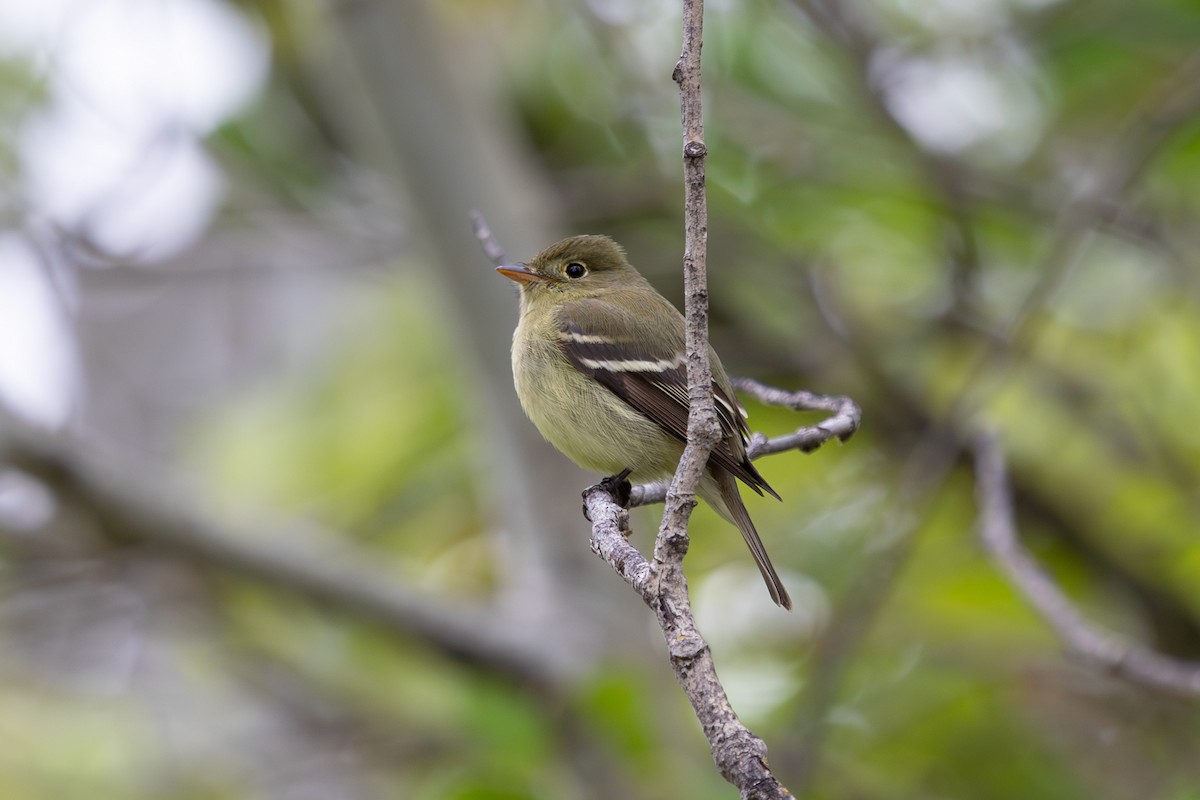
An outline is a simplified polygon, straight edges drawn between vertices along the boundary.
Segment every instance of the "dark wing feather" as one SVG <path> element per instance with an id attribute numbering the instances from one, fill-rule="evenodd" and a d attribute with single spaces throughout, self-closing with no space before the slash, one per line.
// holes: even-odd
<path id="1" fill-rule="evenodd" d="M 665 344 L 649 344 L 661 341 L 661 334 L 652 338 L 626 315 L 607 310 L 603 301 L 583 300 L 565 304 L 560 321 L 560 348 L 570 363 L 682 442 L 686 441 L 689 404 L 683 334 L 683 318 L 670 306 L 679 321 L 678 330 L 673 330 Z M 761 495 L 764 490 L 779 498 L 746 456 L 745 442 L 749 429 L 736 398 L 715 379 L 713 385 L 715 404 L 723 436 L 710 457 L 711 463 L 729 472 Z"/>

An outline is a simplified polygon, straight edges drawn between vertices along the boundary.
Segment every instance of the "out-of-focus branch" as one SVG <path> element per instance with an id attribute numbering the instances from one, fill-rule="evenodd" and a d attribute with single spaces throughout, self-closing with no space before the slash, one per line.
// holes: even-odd
<path id="1" fill-rule="evenodd" d="M 475 235 L 489 260 L 497 267 L 506 265 L 508 261 L 504 251 L 491 229 L 488 225 L 484 216 L 480 211 L 472 209 L 469 213 Z"/>
<path id="2" fill-rule="evenodd" d="M 1190 696 L 1200 696 L 1200 664 L 1172 659 L 1104 632 L 1089 623 L 1055 583 L 1019 543 L 1003 454 L 994 436 L 985 434 L 977 437 L 974 446 L 977 497 L 979 508 L 979 535 L 988 552 L 1015 588 L 1053 629 L 1070 653 L 1128 680 L 1160 690 Z"/>
<path id="3" fill-rule="evenodd" d="M 933 475 L 971 447 L 965 428 L 978 397 L 981 374 L 993 382 L 997 373 L 1010 367 L 1012 352 L 1024 346 L 1022 353 L 1038 363 L 1038 355 L 1028 344 L 1031 323 L 1039 319 L 1033 312 L 1052 294 L 1088 243 L 1092 230 L 1113 224 L 1108 216 L 1114 206 L 1124 206 L 1124 197 L 1170 137 L 1200 104 L 1197 78 L 1200 60 L 1194 57 L 1182 63 L 1129 117 L 1129 122 L 1110 137 L 1110 143 L 1092 165 L 1092 173 L 1102 176 L 1089 193 L 1077 193 L 1058 207 L 1047 244 L 1034 272 L 1040 276 L 1004 326 L 986 336 L 972 365 L 963 371 L 952 412 L 933 419 L 915 388 L 878 358 L 885 349 L 864 334 L 869 328 L 837 306 L 835 289 L 809 273 L 815 304 L 828 325 L 831 335 L 841 339 L 854 355 L 860 372 L 872 378 L 889 401 L 889 414 L 906 419 L 908 427 L 921 430 L 922 447 L 935 453 Z M 878 37 L 861 16 L 861 8 L 852 2 L 829 3 L 822 0 L 795 0 L 830 37 L 842 46 L 855 64 L 866 65 L 879 44 Z M 813 685 L 824 689 L 809 696 L 836 698 L 836 678 L 855 643 L 847 638 L 834 659 L 824 660 L 819 649 L 814 664 Z M 857 591 L 871 598 L 870 607 L 879 608 L 898 569 L 883 563 L 885 578 L 868 573 Z M 874 85 L 863 83 L 874 109 L 883 114 L 885 127 L 894 132 L 904 132 Z M 1118 562 L 1111 561 L 1103 569 L 1143 597 L 1144 582 Z M 908 550 L 903 540 L 915 530 L 911 528 L 889 540 L 894 544 L 877 557 L 898 564 Z M 813 776 L 820 731 L 816 728 L 804 748 L 804 780 Z M 1039 211 L 1033 195 L 1022 190 L 1005 200 Z M 1066 380 L 1060 370 L 1046 369 L 1044 383 L 1052 387 Z M 1121 432 L 1127 422 L 1108 418 L 1096 429 Z M 963 170 L 961 187 L 973 189 L 979 176 Z M 847 621 L 859 639 L 869 628 L 869 619 L 858 623 Z M 1041 487 L 1028 483 L 1021 492 L 1028 498 L 1043 493 Z M 962 165 L 941 158 L 937 169 L 965 170 Z M 1179 603 L 1171 613 L 1186 622 L 1190 617 Z M 927 499 L 938 482 L 929 480 L 927 489 L 914 496 Z M 1158 463 L 1174 463 L 1170 453 L 1156 453 Z M 825 709 L 816 709 L 814 726 L 825 717 Z M 905 133 L 907 145 L 920 149 L 920 143 Z M 1075 397 L 1093 393 L 1086 387 L 1077 387 Z M 869 74 L 861 69 L 856 74 L 863 79 Z M 931 449 L 928 443 L 944 443 Z"/>
<path id="4" fill-rule="evenodd" d="M 1036 273 L 1038 277 L 991 347 L 1010 346 L 1022 335 L 1035 310 L 1058 289 L 1090 245 L 1092 232 L 1100 228 L 1129 226 L 1120 212 L 1128 193 L 1180 126 L 1189 123 L 1200 104 L 1200 55 L 1186 59 L 1126 117 L 1125 121 L 1112 135 L 1100 158 L 1093 159 L 1088 175 L 1095 176 L 1085 191 L 1069 186 L 1067 202 L 1060 204 Z M 909 131 L 888 103 L 886 84 L 872 76 L 871 67 L 876 57 L 896 43 L 885 41 L 875 29 L 862 5 L 849 0 L 793 0 L 794 4 L 846 54 L 863 98 L 886 130 L 907 149 L 921 169 L 925 180 L 941 200 L 943 211 L 955 234 L 950 243 L 954 252 L 955 285 L 960 295 L 967 287 L 967 278 L 981 267 L 971 208 L 981 183 L 986 181 L 959 158 L 930 150 Z M 1026 211 L 1035 210 L 1036 198 L 1021 196 Z M 969 376 L 964 385 L 975 383 Z"/>
<path id="5" fill-rule="evenodd" d="M 215 520 L 186 493 L 143 468 L 111 453 L 73 443 L 28 425 L 0 409 L 0 465 L 14 467 L 38 479 L 59 496 L 72 498 L 91 511 L 115 543 L 125 541 L 156 546 L 209 568 L 270 583 L 360 617 L 371 619 L 402 635 L 416 637 L 450 657 L 518 680 L 551 688 L 561 685 L 573 670 L 570 655 L 541 641 L 527 629 L 474 608 L 456 607 L 441 598 L 426 597 L 403 587 L 390 575 L 338 543 L 336 537 L 309 524 L 233 525 Z"/>
<path id="6" fill-rule="evenodd" d="M 611 587 L 607 577 L 592 570 L 591 557 L 560 533 L 578 523 L 571 505 L 540 502 L 547 494 L 565 495 L 586 480 L 583 471 L 548 457 L 549 447 L 524 419 L 513 389 L 507 346 L 512 334 L 510 286 L 493 275 L 480 274 L 475 241 L 463 235 L 462 218 L 473 207 L 486 211 L 490 224 L 512 252 L 529 253 L 550 240 L 555 226 L 555 204 L 514 124 L 501 112 L 491 80 L 479 78 L 492 62 L 486 54 L 450 46 L 436 3 L 339 0 L 321 5 L 333 30 L 344 39 L 345 69 L 335 72 L 314 52 L 306 67 L 330 116 L 355 136 L 356 158 L 394 177 L 410 199 L 410 225 L 432 249 L 431 276 L 440 281 L 462 345 L 454 364 L 473 385 L 474 459 L 486 479 L 479 483 L 490 518 L 496 519 L 492 553 L 498 564 L 496 602 L 515 619 L 523 614 L 529 627 L 570 631 L 578 651 L 629 638 L 629 616 L 615 613 L 610 604 L 598 601 Z"/>

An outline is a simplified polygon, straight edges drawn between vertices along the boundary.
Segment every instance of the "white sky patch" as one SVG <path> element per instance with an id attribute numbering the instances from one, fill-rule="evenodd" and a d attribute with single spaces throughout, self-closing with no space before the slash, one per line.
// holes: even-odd
<path id="1" fill-rule="evenodd" d="M 268 52 L 265 38 L 227 5 L 213 0 L 76 0 L 73 14 L 61 30 L 54 67 L 55 88 L 65 96 L 73 93 L 94 104 L 115 125 L 128 129 L 160 126 L 164 120 L 202 134 L 209 132 L 255 96 L 266 73 Z"/>
<path id="2" fill-rule="evenodd" d="M 0 27 L 0 52 L 16 55 L 45 55 L 68 15 L 75 7 L 83 5 L 81 0 L 0 0 L 0 19 L 3 23 Z"/>
<path id="3" fill-rule="evenodd" d="M 0 401 L 22 415 L 50 426 L 61 424 L 68 418 L 75 393 L 78 372 L 71 334 L 61 313 L 46 272 L 27 243 L 14 234 L 0 235 Z"/>
<path id="4" fill-rule="evenodd" d="M 0 0 L 0 48 L 24 52 L 47 69 L 51 103 L 25 123 L 19 144 L 27 200 L 35 212 L 47 215 L 64 228 L 79 231 L 116 257 L 150 261 L 168 257 L 192 243 L 206 228 L 221 198 L 221 179 L 199 141 L 258 94 L 270 63 L 266 37 L 225 4 L 211 0 L 50 0 L 36 3 Z"/>
<path id="5" fill-rule="evenodd" d="M 906 57 L 887 52 L 871 66 L 884 89 L 886 102 L 901 123 L 926 147 L 944 152 L 957 153 L 978 148 L 986 151 L 985 155 L 998 164 L 1015 164 L 1025 159 L 1037 144 L 1043 132 L 1045 112 L 1043 103 L 1016 65 L 969 54 L 926 57 Z"/>
<path id="6" fill-rule="evenodd" d="M 119 259 L 153 261 L 167 258 L 192 244 L 207 228 L 221 200 L 223 180 L 201 140 L 259 94 L 269 66 L 268 37 L 226 3 L 215 0 L 0 0 L 0 56 L 27 60 L 32 70 L 44 77 L 48 100 L 42 108 L 31 108 L 21 124 L 17 144 L 25 216 L 86 236 L 91 244 Z M 52 424 L 65 420 L 79 392 L 77 353 L 60 306 L 36 258 L 19 234 L 0 231 L 0 399 L 31 418 Z"/>
<path id="7" fill-rule="evenodd" d="M 26 197 L 33 208 L 68 228 L 81 231 L 102 251 L 124 258 L 153 261 L 179 251 L 203 234 L 221 198 L 222 176 L 197 140 L 185 131 L 134 131 L 122 138 L 85 105 L 68 101 L 29 121 L 22 134 Z M 74 157 L 61 158 L 66 151 Z"/>
<path id="8" fill-rule="evenodd" d="M 30 205 L 65 227 L 85 234 L 96 247 L 113 256 L 148 261 L 167 257 L 192 243 L 207 227 L 221 197 L 222 177 L 196 137 L 182 130 L 131 131 L 123 137 L 85 105 L 68 101 L 30 120 L 21 136 L 26 182 L 26 196 Z M 72 153 L 74 158 L 62 158 L 61 153 Z"/>
<path id="9" fill-rule="evenodd" d="M 33 531 L 47 524 L 55 514 L 56 506 L 53 496 L 45 486 L 29 476 L 15 470 L 0 471 L 0 523 L 16 532 Z"/>

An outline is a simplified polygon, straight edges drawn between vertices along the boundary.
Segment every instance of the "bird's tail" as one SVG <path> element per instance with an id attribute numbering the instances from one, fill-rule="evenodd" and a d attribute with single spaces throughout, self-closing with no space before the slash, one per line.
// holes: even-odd
<path id="1" fill-rule="evenodd" d="M 773 565 L 741 498 L 735 477 L 730 472 L 710 470 L 701 486 L 701 495 L 721 516 L 735 525 L 741 532 L 774 602 L 785 609 L 792 610 L 792 601 Z"/>

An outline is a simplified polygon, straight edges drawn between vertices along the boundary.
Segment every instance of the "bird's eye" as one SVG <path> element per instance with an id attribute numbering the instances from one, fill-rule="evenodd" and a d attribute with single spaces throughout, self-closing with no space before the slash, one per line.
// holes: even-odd
<path id="1" fill-rule="evenodd" d="M 572 279 L 578 279 L 587 274 L 586 268 L 582 263 L 576 262 L 570 262 L 565 269 L 565 274 Z"/>

